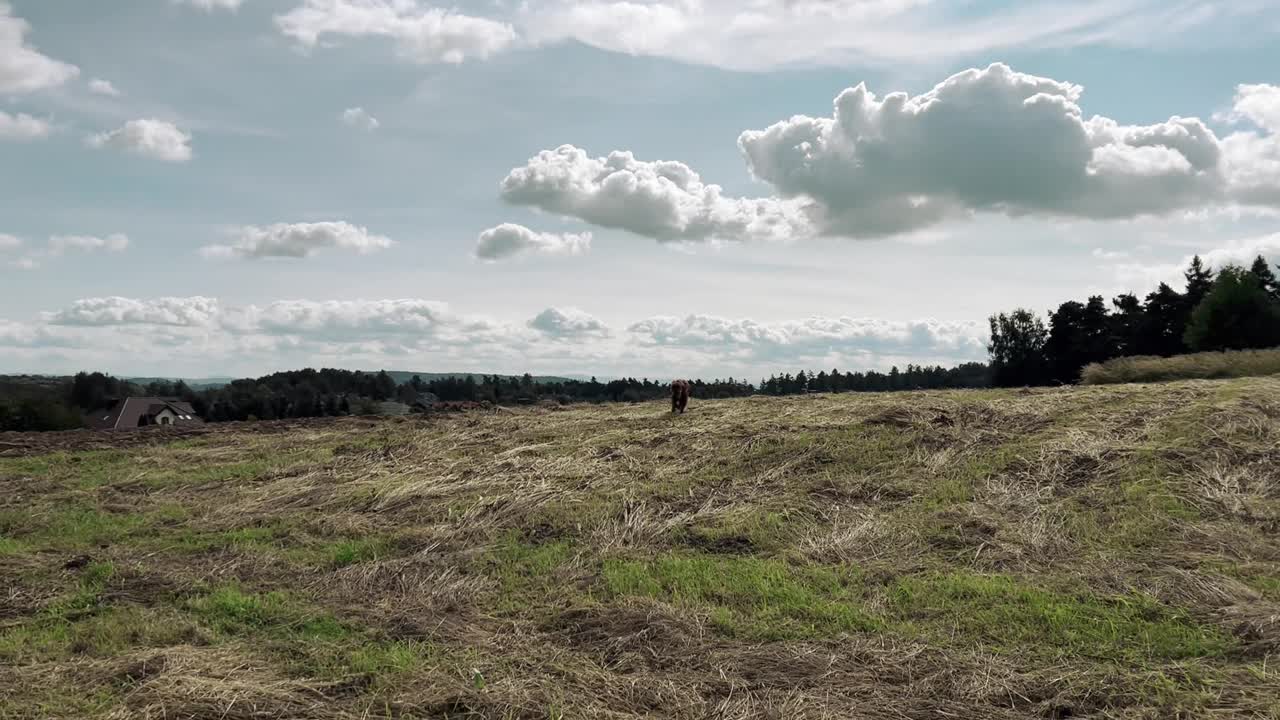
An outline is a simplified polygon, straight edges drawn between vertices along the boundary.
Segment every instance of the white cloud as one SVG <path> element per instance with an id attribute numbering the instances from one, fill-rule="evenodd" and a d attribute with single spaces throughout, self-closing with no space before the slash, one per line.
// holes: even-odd
<path id="1" fill-rule="evenodd" d="M 1249 121 L 1259 127 L 1280 132 L 1280 87 L 1262 84 L 1241 84 L 1237 88 L 1232 111 L 1224 114 L 1219 118 L 1229 122 Z"/>
<path id="2" fill-rule="evenodd" d="M 80 70 L 75 66 L 47 57 L 26 42 L 25 37 L 31 26 L 27 22 L 13 15 L 12 6 L 7 2 L 0 0 L 0 94 L 16 94 L 33 92 L 58 86 L 76 77 Z"/>
<path id="3" fill-rule="evenodd" d="M 528 322 L 528 326 L 549 338 L 564 340 L 580 340 L 588 338 L 606 338 L 611 334 L 607 326 L 601 321 L 587 313 L 576 308 L 556 308 L 552 307 L 543 311 Z"/>
<path id="4" fill-rule="evenodd" d="M 1227 114 L 1230 121 L 1252 123 L 1258 130 L 1245 130 L 1233 133 L 1223 140 L 1223 151 L 1230 184 L 1229 192 L 1233 198 L 1245 203 L 1280 208 L 1280 86 L 1266 85 L 1240 85 L 1237 91 L 1231 112 Z"/>
<path id="5" fill-rule="evenodd" d="M 742 70 L 821 65 L 843 67 L 877 64 L 896 69 L 906 64 L 932 62 L 962 56 L 978 56 L 1019 48 L 1047 49 L 1078 46 L 1231 43 L 1245 36 L 1266 37 L 1266 27 L 1251 20 L 1268 12 L 1268 3 L 1189 0 L 1167 3 L 1156 0 L 1053 0 L 1031 3 L 947 3 L 928 0 L 549 0 L 522 3 L 518 16 L 524 36 L 535 44 L 572 40 L 615 52 L 671 58 L 681 61 Z"/>
<path id="6" fill-rule="evenodd" d="M 241 257 L 251 259 L 270 257 L 304 258 L 312 255 L 318 250 L 329 248 L 353 250 L 362 255 L 391 247 L 394 243 L 387 237 L 371 234 L 366 228 L 339 221 L 334 222 L 300 223 L 278 223 L 265 227 L 249 226 L 239 229 L 239 239 L 231 245 L 213 245 L 202 248 L 201 252 L 207 257 Z"/>
<path id="7" fill-rule="evenodd" d="M 98 148 L 109 147 L 129 151 L 145 157 L 175 163 L 186 162 L 192 159 L 191 136 L 169 122 L 155 119 L 138 119 L 127 122 L 120 129 L 89 137 L 88 144 L 92 147 Z"/>
<path id="8" fill-rule="evenodd" d="M 144 325 L 193 326 L 203 327 L 212 325 L 219 316 L 219 305 L 216 299 L 201 297 L 165 297 L 152 300 L 140 300 L 121 297 L 104 297 L 78 300 L 66 309 L 48 314 L 45 320 L 54 325 L 95 326 Z"/>
<path id="9" fill-rule="evenodd" d="M 704 183 L 697 173 L 683 163 L 672 161 L 638 161 L 631 152 L 615 151 L 606 157 L 592 158 L 584 150 L 565 144 L 553 151 L 546 150 L 529 159 L 525 166 L 513 169 L 501 183 L 501 196 L 507 203 L 533 207 L 560 215 L 574 217 L 602 227 L 620 229 L 666 242 L 691 242 L 715 240 L 791 239 L 810 232 L 798 204 L 773 198 L 753 199 L 725 197 L 719 185 Z"/>
<path id="10" fill-rule="evenodd" d="M 36 348 L 65 347 L 71 344 L 66 337 L 54 330 L 42 324 L 19 323 L 0 318 L 0 348 Z"/>
<path id="11" fill-rule="evenodd" d="M 119 97 L 123 94 L 109 81 L 95 78 L 90 81 L 88 85 L 89 91 L 95 94 L 111 97 Z"/>
<path id="12" fill-rule="evenodd" d="M 361 107 L 356 107 L 347 109 L 342 113 L 341 118 L 342 122 L 348 126 L 357 127 L 369 131 L 373 131 L 380 127 L 380 122 Z"/>
<path id="13" fill-rule="evenodd" d="M 474 252 L 476 258 L 487 261 L 497 261 L 525 254 L 556 255 L 580 255 L 589 252 L 592 237 L 591 233 L 569 234 L 539 233 L 521 225 L 510 223 L 503 223 L 480 233 Z"/>
<path id="14" fill-rule="evenodd" d="M 1150 126 L 1127 126 L 1099 116 L 1085 120 L 1077 104 L 1082 87 L 1015 72 L 1001 63 L 956 74 L 921 96 L 893 93 L 881 99 L 861 84 L 837 96 L 833 118 L 794 117 L 761 131 L 746 131 L 738 143 L 754 176 L 773 185 L 783 196 L 811 199 L 810 209 L 826 234 L 862 237 L 893 235 L 977 212 L 1103 219 L 1156 215 L 1224 200 L 1220 145 L 1212 132 L 1198 119 L 1175 118 Z"/>
<path id="15" fill-rule="evenodd" d="M 955 362 L 985 358 L 986 329 L 979 323 L 950 323 L 928 320 L 910 322 L 848 317 L 813 317 L 798 321 L 769 323 L 704 315 L 690 315 L 685 317 L 658 316 L 638 322 L 627 328 L 633 338 L 646 345 L 688 349 L 754 363 L 845 362 L 879 356 L 897 356 L 945 359 Z"/>
<path id="16" fill-rule="evenodd" d="M 8 266 L 21 270 L 33 270 L 39 267 L 38 261 L 31 257 L 22 257 L 8 262 Z"/>
<path id="17" fill-rule="evenodd" d="M 8 234 L 0 233 L 0 252 L 12 250 L 22 247 L 24 243 L 21 238 Z"/>
<path id="18" fill-rule="evenodd" d="M 6 140 L 27 141 L 46 138 L 51 132 L 51 127 L 47 121 L 24 114 L 11 115 L 0 110 L 0 140 Z"/>
<path id="19" fill-rule="evenodd" d="M 54 255 L 60 255 L 68 250 L 77 250 L 87 252 L 106 250 L 110 252 L 121 252 L 128 248 L 130 240 L 125 234 L 113 234 L 105 237 L 71 235 L 73 236 L 52 236 L 49 240 L 49 252 Z"/>
<path id="20" fill-rule="evenodd" d="M 234 11 L 238 9 L 243 4 L 243 0 L 172 0 L 178 4 L 186 4 L 207 11 L 212 11 L 216 9 L 222 9 Z"/>
<path id="21" fill-rule="evenodd" d="M 263 306 L 248 306 L 227 315 L 227 326 L 238 332 L 293 336 L 325 341 L 361 341 L 393 338 L 399 336 L 414 343 L 429 339 L 462 341 L 469 333 L 475 333 L 477 341 L 491 339 L 490 334 L 501 329 L 499 324 L 483 319 L 468 318 L 454 314 L 446 303 L 419 299 L 389 299 L 385 300 L 324 301 L 295 300 L 279 301 Z"/>
<path id="22" fill-rule="evenodd" d="M 516 40 L 515 30 L 507 23 L 423 5 L 415 0 L 305 0 L 301 6 L 274 18 L 279 31 L 306 47 L 315 47 L 327 35 L 354 37 L 381 37 L 393 40 L 402 56 L 414 62 L 425 64 L 443 63 L 456 64 L 472 58 L 482 59 L 509 48 Z"/>

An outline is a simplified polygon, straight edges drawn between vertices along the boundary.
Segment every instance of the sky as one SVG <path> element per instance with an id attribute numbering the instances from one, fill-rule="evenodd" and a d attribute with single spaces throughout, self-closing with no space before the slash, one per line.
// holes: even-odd
<path id="1" fill-rule="evenodd" d="M 1270 0 L 465 0 L 451 5 L 405 0 L 0 0 L 0 373 L 67 373 L 82 370 L 176 377 L 248 376 L 301 367 L 652 377 L 758 377 L 803 369 L 857 370 L 984 360 L 988 315 L 1018 307 L 1044 312 L 1066 300 L 1154 290 L 1199 253 L 1218 266 L 1267 254 L 1280 264 L 1280 6 Z"/>

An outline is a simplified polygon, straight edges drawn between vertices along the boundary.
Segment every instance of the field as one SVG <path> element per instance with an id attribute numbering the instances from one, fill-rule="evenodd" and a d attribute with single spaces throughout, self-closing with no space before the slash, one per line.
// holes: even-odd
<path id="1" fill-rule="evenodd" d="M 1027 391 L 970 391 L 693 401 L 688 415 L 671 416 L 663 403 L 219 426 L 174 433 L 0 436 L 0 718 L 742 718 L 1280 718 L 1280 378 L 1255 378 Z"/>

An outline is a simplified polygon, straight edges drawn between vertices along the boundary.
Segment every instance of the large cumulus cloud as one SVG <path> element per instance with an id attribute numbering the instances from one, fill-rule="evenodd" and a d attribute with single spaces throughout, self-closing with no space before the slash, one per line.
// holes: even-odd
<path id="1" fill-rule="evenodd" d="M 831 118 L 796 116 L 765 129 L 742 132 L 738 143 L 753 175 L 771 184 L 784 197 L 803 197 L 826 234 L 860 237 L 887 236 L 975 212 L 1102 219 L 1138 217 L 1225 201 L 1227 197 L 1221 142 L 1200 119 L 1178 117 L 1148 126 L 1125 125 L 1103 117 L 1085 118 L 1079 106 L 1081 86 L 1019 73 L 1001 63 L 956 74 L 921 96 L 893 93 L 880 99 L 862 83 L 839 94 Z"/>
<path id="2" fill-rule="evenodd" d="M 522 167 L 513 169 L 501 183 L 501 197 L 510 204 L 534 207 L 550 213 L 574 217 L 602 227 L 619 229 L 666 242 L 696 242 L 709 240 L 786 239 L 806 231 L 806 223 L 796 204 L 772 198 L 753 199 L 726 197 L 718 185 L 705 183 L 688 165 L 674 161 L 641 161 L 630 152 L 616 151 L 605 157 L 591 157 L 586 151 L 568 144 L 536 154 Z"/>

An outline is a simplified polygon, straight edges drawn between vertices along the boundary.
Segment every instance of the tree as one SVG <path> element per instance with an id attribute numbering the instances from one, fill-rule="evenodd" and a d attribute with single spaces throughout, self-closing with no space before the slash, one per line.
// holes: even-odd
<path id="1" fill-rule="evenodd" d="M 1048 363 L 1051 379 L 1059 383 L 1068 384 L 1074 383 L 1078 379 L 1081 368 L 1086 364 L 1084 357 L 1085 350 L 1083 342 L 1085 306 L 1075 300 L 1063 303 L 1049 315 L 1049 330 L 1045 346 L 1045 353 Z"/>
<path id="2" fill-rule="evenodd" d="M 1216 351 L 1232 349 L 1265 348 L 1280 345 L 1280 305 L 1266 291 L 1253 273 L 1236 266 L 1227 266 L 1220 272 L 1212 290 L 1194 310 L 1185 333 L 1185 342 L 1194 351 Z"/>
<path id="3" fill-rule="evenodd" d="M 1031 311 L 1019 308 L 1008 314 L 1003 313 L 989 318 L 991 337 L 988 346 L 992 370 L 993 384 L 1006 387 L 1043 384 L 1047 376 L 1047 364 L 1044 350 L 1048 334 L 1042 321 Z"/>
<path id="4" fill-rule="evenodd" d="M 1165 283 L 1161 283 L 1157 290 L 1147 295 L 1144 306 L 1145 320 L 1143 324 L 1141 350 L 1140 354 L 1146 355 L 1173 356 L 1184 351 L 1183 337 L 1185 329 L 1186 317 L 1184 313 L 1185 297 L 1175 291 Z"/>
<path id="5" fill-rule="evenodd" d="M 1214 281 L 1214 274 L 1212 269 L 1204 265 L 1200 257 L 1195 255 L 1188 269 L 1183 273 L 1187 283 L 1185 297 L 1189 308 L 1194 309 L 1208 294 L 1212 288 Z"/>
<path id="6" fill-rule="evenodd" d="M 1249 272 L 1257 279 L 1260 286 L 1274 299 L 1280 300 L 1280 281 L 1272 271 L 1268 263 L 1262 255 L 1258 255 L 1253 262 Z"/>

